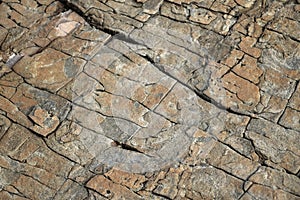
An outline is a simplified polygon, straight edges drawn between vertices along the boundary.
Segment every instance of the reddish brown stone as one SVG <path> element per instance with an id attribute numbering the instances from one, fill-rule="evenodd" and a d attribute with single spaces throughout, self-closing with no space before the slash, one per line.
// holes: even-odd
<path id="1" fill-rule="evenodd" d="M 262 31 L 262 26 L 261 26 L 257 23 L 251 23 L 248 29 L 249 35 L 250 36 L 257 38 L 261 36 L 263 29 Z"/>
<path id="2" fill-rule="evenodd" d="M 252 47 L 256 44 L 257 40 L 257 39 L 250 37 L 247 37 L 243 38 L 240 44 L 239 43 L 239 48 L 240 46 L 241 50 L 250 55 L 256 58 L 259 58 L 261 55 L 261 50 L 255 47 Z"/>
<path id="3" fill-rule="evenodd" d="M 35 123 L 36 124 L 32 127 L 30 127 L 32 130 L 41 135 L 45 137 L 55 130 L 59 124 L 59 118 L 56 116 L 51 116 L 51 114 L 39 107 L 36 107 L 29 116 Z"/>
<path id="4" fill-rule="evenodd" d="M 244 199 L 299 199 L 299 172 L 300 168 L 299 131 L 299 87 L 299 6 L 294 1 L 214 0 L 203 1 L 185 0 L 117 0 L 113 1 L 79 0 L 58 1 L 54 0 L 2 0 L 0 4 L 0 194 L 0 200 L 53 199 L 91 200 L 114 199 Z"/>
<path id="5" fill-rule="evenodd" d="M 33 57 L 25 57 L 18 62 L 14 67 L 14 70 L 19 74 L 23 76 L 27 81 L 35 86 L 40 88 L 47 89 L 54 92 L 58 90 L 73 78 L 81 69 L 84 62 L 82 59 L 72 58 L 67 55 L 52 49 L 47 49 L 41 53 L 36 55 Z"/>
<path id="6" fill-rule="evenodd" d="M 223 63 L 224 64 L 230 67 L 232 67 L 236 65 L 242 58 L 244 54 L 243 52 L 235 49 L 233 50 L 232 50 L 230 54 Z"/>
<path id="7" fill-rule="evenodd" d="M 237 95 L 238 99 L 240 99 L 241 102 L 247 104 L 245 105 L 253 106 L 257 105 L 260 99 L 259 88 L 255 85 L 244 79 L 237 76 L 232 73 L 229 73 L 225 75 L 222 80 L 225 88 L 226 88 L 233 93 Z"/>
<path id="8" fill-rule="evenodd" d="M 255 84 L 259 83 L 259 79 L 263 72 L 257 65 L 257 60 L 254 58 L 247 55 L 245 55 L 243 59 L 239 64 L 234 67 L 233 71 L 235 72 L 242 77 L 254 83 Z"/>
<path id="9" fill-rule="evenodd" d="M 110 180 L 111 180 L 116 183 L 125 186 L 134 190 L 138 190 L 142 189 L 144 181 L 145 183 L 147 179 L 143 175 L 135 174 L 130 173 L 121 171 L 119 170 L 113 169 L 111 170 L 104 175 L 110 178 Z"/>
<path id="10" fill-rule="evenodd" d="M 55 190 L 53 190 L 48 187 L 44 185 L 32 178 L 27 176 L 21 175 L 19 179 L 15 182 L 12 184 L 21 194 L 25 194 L 27 196 L 31 199 L 40 199 L 42 198 L 46 200 L 47 199 L 52 199 L 52 198 L 55 194 Z M 29 185 L 32 187 L 24 187 L 24 185 Z"/>
<path id="11" fill-rule="evenodd" d="M 15 122 L 19 123 L 27 127 L 29 127 L 33 124 L 32 123 L 27 117 L 27 116 L 22 113 L 18 108 L 18 107 L 13 104 L 13 103 L 1 96 L 0 97 L 0 110 L 2 110 L 6 112 L 8 117 Z"/>
<path id="12" fill-rule="evenodd" d="M 163 180 L 158 181 L 158 185 L 157 186 L 153 191 L 153 192 L 167 197 L 171 199 L 174 199 L 177 195 L 178 193 L 178 189 L 177 185 L 179 184 L 180 179 L 180 175 L 184 170 L 184 168 L 182 167 L 174 169 L 175 168 L 170 168 L 169 172 L 168 172 Z"/>
<path id="13" fill-rule="evenodd" d="M 104 177 L 99 175 L 100 176 L 96 176 L 89 181 L 86 186 L 98 192 L 102 195 L 111 199 L 117 199 L 121 198 L 130 199 L 141 199 L 141 197 L 128 189 L 125 187 L 117 184 Z"/>

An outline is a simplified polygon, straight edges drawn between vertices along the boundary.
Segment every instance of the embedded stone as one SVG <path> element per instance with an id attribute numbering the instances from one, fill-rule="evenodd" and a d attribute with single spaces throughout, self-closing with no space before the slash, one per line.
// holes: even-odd
<path id="1" fill-rule="evenodd" d="M 51 114 L 39 107 L 36 107 L 32 112 L 29 116 L 35 123 L 36 124 L 32 127 L 30 127 L 32 130 L 41 135 L 45 137 L 47 136 L 55 130 L 59 124 L 59 118 L 56 116 L 51 116 Z"/>

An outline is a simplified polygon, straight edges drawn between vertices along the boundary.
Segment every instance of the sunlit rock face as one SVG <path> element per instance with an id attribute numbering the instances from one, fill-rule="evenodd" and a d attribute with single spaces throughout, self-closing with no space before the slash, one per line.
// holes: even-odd
<path id="1" fill-rule="evenodd" d="M 293 1 L 267 1 L 239 0 L 233 1 L 153 0 L 88 0 L 42 0 L 14 1 L 4 0 L 0 6 L 0 199 L 52 199 L 56 200 L 69 199 L 236 199 L 298 199 L 300 195 L 299 184 L 300 148 L 298 144 L 300 140 L 300 119 L 299 14 L 300 6 Z"/>

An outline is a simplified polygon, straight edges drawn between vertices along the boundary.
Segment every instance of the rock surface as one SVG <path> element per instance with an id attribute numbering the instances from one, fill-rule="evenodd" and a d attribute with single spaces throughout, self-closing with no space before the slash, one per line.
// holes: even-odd
<path id="1" fill-rule="evenodd" d="M 59 200 L 146 199 L 193 199 L 300 199 L 300 65 L 300 27 L 299 2 L 293 1 L 215 0 L 202 1 L 186 0 L 115 0 L 109 1 L 85 0 L 2 0 L 0 6 L 0 200 L 49 199 Z"/>

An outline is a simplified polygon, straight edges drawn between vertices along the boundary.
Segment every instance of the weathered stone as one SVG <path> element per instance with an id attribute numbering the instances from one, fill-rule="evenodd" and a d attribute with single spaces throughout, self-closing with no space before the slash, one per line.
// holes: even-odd
<path id="1" fill-rule="evenodd" d="M 241 50 L 250 55 L 256 58 L 259 58 L 261 55 L 261 50 L 253 46 L 256 44 L 257 39 L 250 37 L 246 37 L 245 38 L 244 37 L 239 45 L 240 49 L 241 47 Z"/>
<path id="2" fill-rule="evenodd" d="M 80 70 L 84 64 L 84 61 L 80 59 L 70 57 L 67 55 L 52 49 L 47 49 L 39 54 L 38 54 L 31 58 L 29 57 L 25 57 L 18 62 L 14 67 L 14 70 L 19 74 L 23 76 L 27 82 L 32 84 L 37 87 L 50 90 L 50 91 L 55 92 L 63 86 L 73 78 Z"/>
<path id="3" fill-rule="evenodd" d="M 272 96 L 266 92 L 261 92 L 261 96 L 262 96 L 260 104 L 257 105 L 257 109 L 261 114 L 259 115 L 276 123 L 282 114 L 286 106 L 288 101 L 279 97 L 275 96 Z"/>
<path id="4" fill-rule="evenodd" d="M 261 26 L 257 23 L 251 23 L 248 29 L 249 36 L 255 37 L 257 38 L 261 36 L 262 32 L 262 26 Z"/>
<path id="5" fill-rule="evenodd" d="M 289 106 L 292 107 L 292 108 L 297 110 L 300 111 L 300 86 L 299 83 L 296 89 L 293 94 L 293 95 L 289 101 Z"/>
<path id="6" fill-rule="evenodd" d="M 250 175 L 257 170 L 259 164 L 252 161 L 248 158 L 246 158 L 240 155 L 232 150 L 228 148 L 227 148 L 219 143 L 215 143 L 214 147 L 211 150 L 211 152 L 206 160 L 207 163 L 211 165 L 229 172 L 229 173 L 234 175 L 245 180 Z"/>
<path id="7" fill-rule="evenodd" d="M 65 158 L 57 154 L 46 148 L 41 148 L 36 151 L 27 159 L 27 163 L 33 166 L 39 166 L 39 167 L 58 175 L 66 177 L 67 175 L 70 171 L 72 167 L 73 163 L 68 160 Z"/>
<path id="8" fill-rule="evenodd" d="M 108 177 L 112 180 L 112 181 L 118 184 L 120 184 L 129 188 L 130 188 L 135 191 L 141 190 L 143 186 L 143 183 L 147 180 L 143 175 L 135 174 L 130 173 L 121 171 L 114 169 L 111 170 L 104 175 Z"/>
<path id="9" fill-rule="evenodd" d="M 28 200 L 28 198 L 26 198 L 19 196 L 16 194 L 10 193 L 5 191 L 1 191 L 0 193 L 0 197 L 1 199 L 14 200 Z"/>
<path id="10" fill-rule="evenodd" d="M 282 33 L 287 34 L 292 37 L 295 38 L 299 38 L 300 36 L 300 35 L 297 30 L 299 30 L 300 28 L 300 26 L 299 21 L 297 21 L 284 17 L 286 18 L 279 18 L 275 21 L 269 25 L 269 28 Z"/>
<path id="11" fill-rule="evenodd" d="M 245 104 L 246 106 L 253 107 L 257 105 L 260 99 L 259 89 L 257 86 L 250 82 L 244 79 L 237 76 L 233 73 L 227 73 L 222 79 L 224 86 L 227 89 L 231 92 L 236 95 L 240 102 L 238 103 L 241 104 Z M 243 105 L 239 106 L 243 109 Z"/>
<path id="12" fill-rule="evenodd" d="M 32 178 L 27 176 L 21 175 L 12 185 L 22 194 L 23 194 L 27 196 L 31 199 L 52 199 L 52 198 L 55 194 L 55 190 L 51 189 L 45 185 L 39 182 Z M 24 187 L 24 185 L 29 185 L 32 187 Z"/>
<path id="13" fill-rule="evenodd" d="M 197 22 L 202 24 L 206 24 L 206 25 L 211 23 L 211 22 L 217 18 L 217 16 L 211 12 L 207 10 L 199 8 L 200 9 L 194 10 L 193 10 L 191 15 L 189 19 L 192 21 Z"/>
<path id="14" fill-rule="evenodd" d="M 103 176 L 98 175 L 98 176 L 93 177 L 86 185 L 87 187 L 97 191 L 98 192 L 102 195 L 109 198 L 114 199 L 122 198 L 129 199 L 141 199 L 141 197 L 128 189 L 125 187 L 117 184 L 111 181 Z"/>
<path id="15" fill-rule="evenodd" d="M 234 50 L 233 49 L 228 57 L 227 57 L 223 63 L 224 64 L 230 67 L 232 67 L 236 65 L 242 58 L 244 54 L 243 52 L 235 49 Z"/>
<path id="16" fill-rule="evenodd" d="M 276 70 L 272 68 L 267 67 L 263 75 L 263 81 L 260 82 L 260 89 L 271 94 L 272 95 L 280 97 L 284 99 L 289 99 L 291 96 L 295 88 L 295 81 L 292 79 L 287 77 L 283 74 L 280 73 Z"/>
<path id="17" fill-rule="evenodd" d="M 298 199 L 298 197 L 292 194 L 280 189 L 274 190 L 268 187 L 266 187 L 262 185 L 255 184 L 251 186 L 251 188 L 246 192 L 250 195 L 249 196 L 247 195 L 243 196 L 244 197 L 240 199 L 246 200 L 248 196 L 249 199 L 252 199 L 253 196 L 257 198 L 266 199 Z"/>
<path id="18" fill-rule="evenodd" d="M 4 168 L 3 169 L 1 165 L 0 169 L 0 173 L 1 183 L 0 182 L 1 189 L 6 187 L 11 184 L 19 178 L 20 176 L 19 174 L 12 171 L 8 169 Z"/>
<path id="19" fill-rule="evenodd" d="M 87 189 L 86 189 L 77 183 L 70 180 L 67 180 L 62 186 L 59 191 L 54 197 L 53 199 L 56 200 L 66 199 L 70 199 L 79 200 L 84 199 L 88 197 L 88 194 Z"/>
<path id="20" fill-rule="evenodd" d="M 11 121 L 9 119 L 2 115 L 0 115 L 0 137 L 1 139 L 11 125 Z"/>
<path id="21" fill-rule="evenodd" d="M 178 21 L 185 22 L 187 22 L 188 12 L 189 12 L 188 9 L 182 6 L 175 5 L 168 2 L 164 2 L 160 9 L 161 11 L 161 15 L 164 16 L 170 17 Z M 179 11 L 180 13 L 177 12 Z"/>
<path id="22" fill-rule="evenodd" d="M 145 13 L 152 14 L 156 14 L 159 10 L 160 7 L 163 2 L 163 0 L 155 0 L 149 1 L 149 0 L 145 2 L 143 6 L 144 10 Z"/>
<path id="23" fill-rule="evenodd" d="M 236 3 L 244 7 L 248 8 L 252 6 L 255 2 L 254 0 L 239 0 L 235 1 L 238 2 Z"/>
<path id="24" fill-rule="evenodd" d="M 142 9 L 141 7 L 129 5 L 123 2 L 109 1 L 105 3 L 107 4 L 106 5 L 114 9 L 115 12 L 128 16 L 132 18 L 134 17 L 142 11 Z"/>
<path id="25" fill-rule="evenodd" d="M 0 110 L 2 110 L 6 112 L 8 117 L 15 122 L 16 122 L 28 127 L 32 126 L 32 124 L 31 122 L 13 103 L 6 99 L 1 96 L 0 97 L 0 102 L 1 102 L 0 106 Z"/>
<path id="26" fill-rule="evenodd" d="M 212 5 L 211 4 L 211 9 L 218 12 L 228 13 L 232 10 L 230 9 L 236 5 L 237 4 L 233 1 L 227 1 L 223 2 L 219 1 L 214 1 Z"/>
<path id="27" fill-rule="evenodd" d="M 47 111 L 50 115 L 57 116 L 61 122 L 65 118 L 70 109 L 70 105 L 68 101 L 58 96 L 46 91 L 35 88 L 27 84 L 21 84 L 17 89 L 17 91 L 11 99 L 11 100 L 25 115 L 29 115 L 32 111 L 35 106 L 40 106 L 43 110 Z M 32 126 L 27 126 L 30 127 Z"/>
<path id="28" fill-rule="evenodd" d="M 300 131 L 300 111 L 295 110 L 290 108 L 291 107 L 287 107 L 280 120 L 279 123 L 285 127 L 290 128 L 294 130 Z"/>
<path id="29" fill-rule="evenodd" d="M 4 97 L 9 99 L 10 98 L 11 98 L 16 91 L 16 88 L 12 87 L 2 86 L 0 86 L 0 94 L 4 96 Z"/>
<path id="30" fill-rule="evenodd" d="M 285 37 L 281 34 L 270 30 L 266 30 L 260 38 L 260 42 L 256 45 L 263 49 L 262 54 L 262 62 L 261 66 L 265 66 L 267 68 L 271 68 L 281 72 L 282 74 L 286 74 L 286 76 L 295 80 L 299 80 L 299 76 L 300 72 L 298 67 L 297 69 L 297 60 L 299 60 L 299 52 L 298 43 L 288 37 Z"/>
<path id="31" fill-rule="evenodd" d="M 57 127 L 59 124 L 59 118 L 56 116 L 52 116 L 45 110 L 39 107 L 35 107 L 37 108 L 34 108 L 31 114 L 29 114 L 29 117 L 33 120 L 36 125 L 35 125 L 32 127 L 30 127 L 32 130 L 45 137 L 46 136 L 53 132 Z"/>
<path id="32" fill-rule="evenodd" d="M 226 174 L 224 172 L 209 166 L 204 166 L 195 169 L 192 173 L 186 185 L 187 189 L 186 197 L 193 199 L 204 199 L 210 198 L 208 199 L 217 198 L 238 198 L 243 192 L 240 186 L 244 183 L 242 181 Z M 224 193 L 222 192 L 225 188 L 229 192 Z"/>
<path id="33" fill-rule="evenodd" d="M 178 188 L 179 187 L 175 186 L 179 184 L 180 176 L 184 169 L 182 168 L 176 168 L 178 169 L 171 168 L 169 172 L 168 172 L 163 180 L 158 181 L 158 185 L 157 186 L 153 191 L 154 193 L 173 199 L 177 196 L 178 192 Z"/>
<path id="34" fill-rule="evenodd" d="M 251 121 L 246 133 L 247 137 L 253 141 L 254 147 L 263 155 L 262 159 L 269 160 L 275 164 L 292 172 L 297 173 L 299 169 L 299 164 L 295 164 L 300 162 L 299 157 L 299 146 L 296 141 L 300 138 L 298 132 L 286 129 L 269 121 L 257 119 Z"/>
<path id="35" fill-rule="evenodd" d="M 245 55 L 241 62 L 234 67 L 233 70 L 235 72 L 242 77 L 254 83 L 255 84 L 259 83 L 259 79 L 263 72 L 257 65 L 257 60 L 247 55 Z"/>
<path id="36" fill-rule="evenodd" d="M 75 57 L 79 57 L 83 59 L 88 59 L 92 58 L 99 48 L 99 47 L 103 45 L 102 42 L 106 42 L 110 37 L 109 35 L 103 32 L 97 31 L 94 29 L 90 27 L 85 27 L 85 30 L 84 28 L 80 29 L 71 35 L 67 37 L 58 38 L 58 39 L 54 41 L 51 45 L 51 47 L 55 49 Z M 72 74 L 76 75 L 76 71 L 70 69 L 68 70 L 72 72 L 70 73 L 68 74 Z M 68 73 L 67 71 L 68 69 L 65 71 Z"/>
<path id="37" fill-rule="evenodd" d="M 50 135 L 50 136 L 46 141 L 47 145 L 56 151 L 74 161 L 83 165 L 84 165 L 90 162 L 93 157 L 88 151 L 86 147 L 85 148 L 85 144 L 80 141 L 80 136 L 79 136 L 83 130 L 82 131 L 83 128 L 74 122 L 70 121 L 64 121 L 58 128 L 55 133 L 56 134 Z"/>
<path id="38" fill-rule="evenodd" d="M 34 179 L 40 183 L 44 185 L 46 185 L 50 188 L 54 190 L 59 190 L 59 189 L 65 181 L 65 179 L 64 178 L 51 173 L 43 169 L 36 167 L 31 166 L 25 163 L 27 162 L 24 161 L 20 162 L 14 159 L 10 159 L 9 157 L 1 157 L 1 160 L 5 160 L 6 164 L 5 165 L 0 165 L 6 167 L 4 168 L 9 168 L 16 173 L 15 175 L 8 173 L 6 173 L 11 175 L 8 178 L 12 181 L 16 181 L 17 178 L 22 174 L 28 177 L 30 177 Z M 22 195 L 12 186 L 8 186 L 4 187 L 6 191 L 13 192 L 11 193 Z M 31 143 L 29 142 L 27 141 L 27 143 Z"/>
<path id="39" fill-rule="evenodd" d="M 96 192 L 92 190 L 88 190 L 89 194 L 88 198 L 86 199 L 89 200 L 105 200 L 108 198 L 104 197 L 97 192 Z"/>
<path id="40" fill-rule="evenodd" d="M 263 167 L 262 167 L 252 176 L 251 176 L 249 180 L 255 183 L 266 186 L 271 187 L 273 186 L 271 185 L 276 185 L 279 189 L 283 190 L 292 194 L 299 194 L 299 187 L 300 182 L 298 177 L 294 175 L 287 174 L 274 169 Z M 270 176 L 274 177 L 270 180 L 267 178 Z"/>
<path id="41" fill-rule="evenodd" d="M 72 169 L 70 173 L 69 172 L 69 176 L 68 178 L 75 181 L 76 183 L 83 184 L 87 182 L 89 180 L 94 176 L 94 174 L 84 167 L 83 167 L 80 165 L 75 165 Z"/>
<path id="42" fill-rule="evenodd" d="M 8 154 L 12 153 L 18 149 L 25 141 L 31 137 L 31 132 L 21 126 L 16 124 L 12 124 L 5 134 L 1 139 L 0 144 L 1 142 L 1 148 L 0 150 L 2 154 Z M 16 133 L 19 133 L 17 136 Z"/>
<path id="43" fill-rule="evenodd" d="M 30 136 L 25 140 L 21 142 L 23 142 L 18 148 L 14 150 L 14 152 L 9 153 L 10 156 L 16 160 L 20 161 L 21 162 L 26 162 L 27 158 L 29 158 L 36 150 L 42 146 L 41 143 L 41 141 L 32 136 Z"/>
<path id="44" fill-rule="evenodd" d="M 111 199 L 260 199 L 299 199 L 299 125 L 299 81 L 300 77 L 299 62 L 299 32 L 300 8 L 296 1 L 212 0 L 207 1 L 181 0 L 116 0 L 112 1 L 82 0 L 2 0 L 0 4 L 0 192 L 0 199 L 8 200 L 45 199 L 86 199 L 90 200 Z"/>
<path id="45" fill-rule="evenodd" d="M 184 3 L 188 4 L 194 1 L 195 0 L 169 0 L 172 2 L 180 4 Z"/>
<path id="46" fill-rule="evenodd" d="M 135 19 L 142 22 L 146 22 L 151 16 L 150 14 L 143 13 L 139 14 L 139 15 L 135 17 Z"/>

